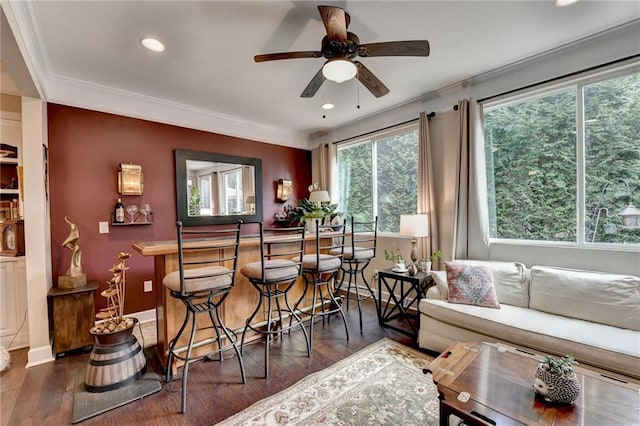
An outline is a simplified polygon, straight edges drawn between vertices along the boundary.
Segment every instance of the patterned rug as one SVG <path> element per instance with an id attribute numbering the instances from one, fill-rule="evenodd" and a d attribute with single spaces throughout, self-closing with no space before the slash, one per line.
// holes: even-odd
<path id="1" fill-rule="evenodd" d="M 270 397 L 264 399 L 218 424 L 223 426 L 242 425 L 423 425 L 438 425 L 438 394 L 430 375 L 423 374 L 422 370 L 433 358 L 386 338 L 384 338 L 322 371 L 309 375 L 294 385 Z"/>

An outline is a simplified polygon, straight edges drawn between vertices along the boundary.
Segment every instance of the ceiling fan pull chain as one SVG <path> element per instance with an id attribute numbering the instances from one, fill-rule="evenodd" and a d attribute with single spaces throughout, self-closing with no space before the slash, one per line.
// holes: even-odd
<path id="1" fill-rule="evenodd" d="M 326 106 L 325 97 L 325 93 L 326 91 L 324 83 L 322 86 L 322 99 L 321 108 L 323 112 L 322 118 L 325 119 L 326 119 L 326 111 L 325 104 Z M 323 77 L 323 83 L 325 82 L 326 78 Z"/>
<path id="2" fill-rule="evenodd" d="M 357 109 L 360 109 L 360 98 L 359 96 L 360 94 L 358 81 L 356 79 L 357 93 Z"/>

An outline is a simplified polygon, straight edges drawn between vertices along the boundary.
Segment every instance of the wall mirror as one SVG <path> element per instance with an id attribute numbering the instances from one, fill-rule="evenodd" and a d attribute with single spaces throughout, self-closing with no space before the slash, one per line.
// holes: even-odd
<path id="1" fill-rule="evenodd" d="M 175 149 L 175 157 L 177 208 L 177 218 L 186 226 L 234 223 L 238 220 L 249 221 L 262 221 L 262 163 L 260 159 L 233 156 L 206 152 Z"/>

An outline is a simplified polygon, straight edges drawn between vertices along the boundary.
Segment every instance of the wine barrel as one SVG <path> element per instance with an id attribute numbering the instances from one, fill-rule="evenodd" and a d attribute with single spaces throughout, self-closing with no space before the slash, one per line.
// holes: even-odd
<path id="1" fill-rule="evenodd" d="M 85 388 L 88 392 L 99 393 L 121 388 L 137 381 L 146 372 L 146 359 L 143 351 L 135 336 L 132 335 L 130 339 L 124 343 L 116 345 L 107 346 L 96 344 L 91 353 L 88 364 L 85 377 Z"/>

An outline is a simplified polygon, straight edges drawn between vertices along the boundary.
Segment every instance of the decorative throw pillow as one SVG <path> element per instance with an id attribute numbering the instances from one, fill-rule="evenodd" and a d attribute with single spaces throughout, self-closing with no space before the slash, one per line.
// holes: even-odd
<path id="1" fill-rule="evenodd" d="M 475 266 L 452 262 L 445 262 L 449 292 L 448 302 L 494 308 L 500 308 L 493 283 L 493 275 L 491 269 L 485 266 Z"/>

